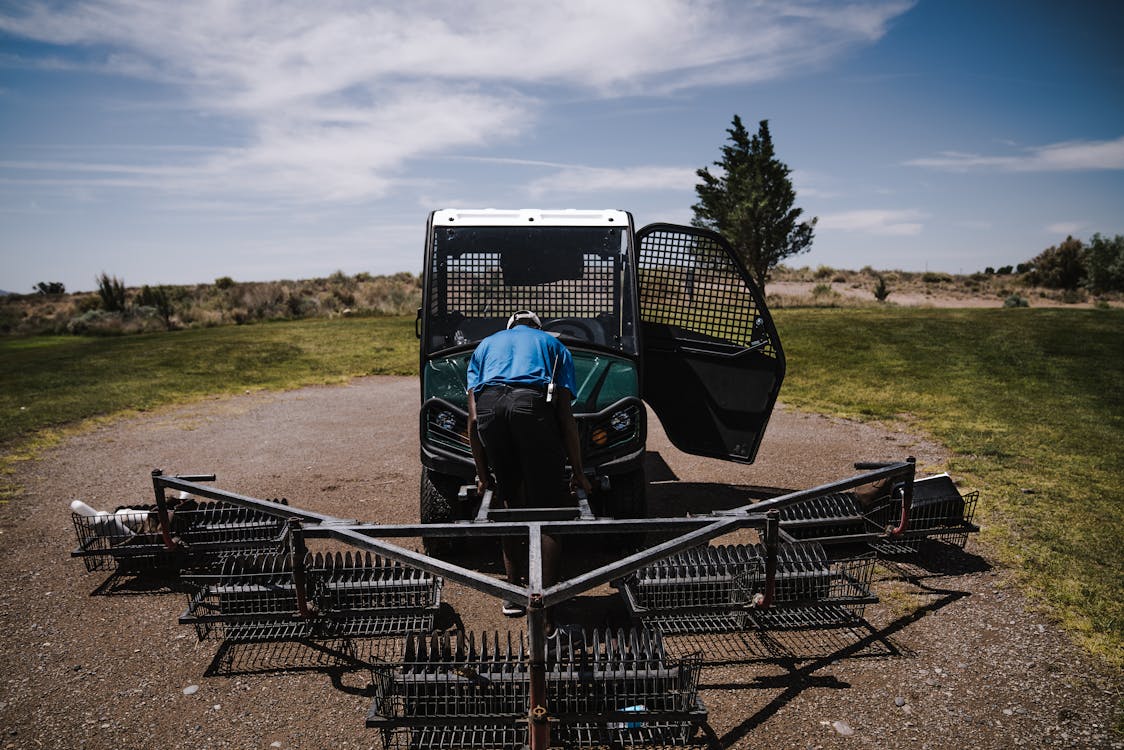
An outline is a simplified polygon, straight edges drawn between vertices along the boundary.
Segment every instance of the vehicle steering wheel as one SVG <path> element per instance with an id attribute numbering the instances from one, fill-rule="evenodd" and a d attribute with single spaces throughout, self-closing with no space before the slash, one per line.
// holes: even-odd
<path id="1" fill-rule="evenodd" d="M 553 319 L 543 323 L 542 330 L 556 332 L 560 334 L 597 344 L 603 344 L 603 335 L 599 326 L 592 325 L 590 321 L 583 319 L 570 317 Z"/>

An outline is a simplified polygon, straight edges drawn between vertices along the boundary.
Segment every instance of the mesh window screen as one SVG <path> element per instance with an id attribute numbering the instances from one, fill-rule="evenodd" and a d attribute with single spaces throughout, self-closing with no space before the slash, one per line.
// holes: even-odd
<path id="1" fill-rule="evenodd" d="M 757 327 L 758 302 L 725 249 L 711 238 L 675 231 L 655 230 L 642 239 L 639 258 L 641 319 L 645 322 L 672 326 L 675 336 L 702 341 L 719 341 L 746 347 L 767 337 L 765 330 Z M 777 355 L 770 341 L 758 350 L 771 358 Z"/>
<path id="2" fill-rule="evenodd" d="M 506 284 L 498 253 L 464 253 L 446 260 L 444 285 L 435 284 L 430 302 L 432 314 L 440 314 L 441 309 L 459 312 L 467 317 L 506 317 L 520 309 L 534 310 L 541 318 L 593 318 L 614 313 L 614 260 L 591 254 L 584 254 L 580 277 L 561 279 L 540 284 Z M 441 273 L 439 256 L 435 253 L 435 274 Z"/>

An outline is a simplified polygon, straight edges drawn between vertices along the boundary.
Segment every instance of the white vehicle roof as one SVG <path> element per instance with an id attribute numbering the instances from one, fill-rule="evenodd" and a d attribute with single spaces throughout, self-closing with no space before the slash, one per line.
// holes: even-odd
<path id="1" fill-rule="evenodd" d="M 625 211 L 613 209 L 590 210 L 570 209 L 443 209 L 433 212 L 433 223 L 437 226 L 604 226 L 629 227 L 629 215 Z"/>

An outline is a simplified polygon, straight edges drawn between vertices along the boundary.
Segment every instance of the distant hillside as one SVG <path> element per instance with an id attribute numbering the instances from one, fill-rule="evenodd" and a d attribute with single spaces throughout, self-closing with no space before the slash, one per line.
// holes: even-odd
<path id="1" fill-rule="evenodd" d="M 123 301 L 107 303 L 100 292 L 80 292 L 72 294 L 11 294 L 0 297 L 0 335 L 64 334 L 116 334 L 315 317 L 378 315 L 412 315 L 421 304 L 421 277 L 405 272 L 383 277 L 362 273 L 351 276 L 338 272 L 328 277 L 298 281 L 238 282 L 225 276 L 208 285 L 118 288 Z M 962 275 L 934 272 L 879 271 L 866 267 L 857 271 L 823 266 L 794 268 L 780 266 L 774 270 L 766 288 L 768 305 L 773 308 L 903 306 L 945 307 L 1008 306 L 1121 306 L 1120 292 L 1092 297 L 1084 289 L 1058 290 L 1029 286 L 1026 274 L 992 272 Z"/>
<path id="2" fill-rule="evenodd" d="M 214 283 L 185 286 L 127 287 L 123 289 L 123 304 L 114 301 L 111 291 L 109 303 L 100 292 L 80 292 L 72 294 L 13 294 L 0 299 L 0 335 L 27 335 L 49 333 L 112 334 L 245 323 L 272 320 L 345 315 L 412 315 L 420 304 L 421 294 L 420 277 L 407 272 L 384 277 L 361 273 L 351 276 L 338 272 L 326 278 L 264 282 L 237 282 L 228 277 L 218 278 Z"/>

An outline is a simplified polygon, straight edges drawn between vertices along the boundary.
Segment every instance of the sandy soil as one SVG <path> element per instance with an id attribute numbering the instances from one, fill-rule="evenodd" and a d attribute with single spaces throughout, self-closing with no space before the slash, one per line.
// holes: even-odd
<path id="1" fill-rule="evenodd" d="M 215 472 L 221 487 L 260 497 L 286 497 L 299 507 L 377 522 L 414 522 L 417 510 L 417 384 L 414 378 L 365 378 L 343 386 L 215 400 L 132 419 L 72 439 L 18 471 L 24 494 L 0 510 L 0 569 L 8 579 L 0 594 L 0 748 L 378 748 L 378 736 L 362 724 L 370 702 L 369 673 L 332 650 L 296 645 L 224 648 L 175 623 L 186 602 L 181 591 L 104 592 L 105 574 L 87 574 L 81 561 L 67 557 L 75 542 L 67 506 L 74 497 L 105 509 L 149 499 L 153 467 L 174 473 Z M 876 571 L 882 604 L 868 608 L 864 627 L 789 637 L 748 638 L 742 645 L 757 656 L 750 664 L 705 671 L 702 694 L 723 747 L 798 748 L 1124 747 L 1112 728 L 1124 688 L 1122 677 L 1080 652 L 1012 587 L 1011 574 L 988 561 L 972 540 L 966 551 Z M 675 475 L 651 486 L 652 514 L 673 514 L 707 506 L 745 502 L 749 486 L 799 487 L 848 476 L 853 461 L 918 457 L 922 467 L 940 468 L 944 449 L 907 434 L 782 409 L 775 415 L 757 464 L 744 468 L 676 452 L 653 421 L 650 447 Z M 518 629 L 522 623 L 501 618 L 496 601 L 450 584 L 444 599 L 471 630 Z M 607 587 L 568 605 L 565 617 L 587 624 L 623 624 L 625 613 Z"/>
<path id="2" fill-rule="evenodd" d="M 943 288 L 939 286 L 931 288 L 919 281 L 909 285 L 893 287 L 887 302 L 891 305 L 904 307 L 947 308 L 1000 308 L 1004 306 L 1005 297 L 982 294 L 967 290 Z M 767 293 L 771 295 L 808 300 L 813 297 L 813 291 L 817 285 L 829 282 L 773 281 L 767 285 Z M 1028 298 L 1031 307 L 1074 308 L 1093 308 L 1094 304 L 1092 300 L 1076 303 L 1064 303 L 1043 295 L 1039 288 L 1019 290 L 1021 295 Z M 845 300 L 869 305 L 874 302 L 870 285 L 855 287 L 848 283 L 828 283 L 832 290 Z"/>

